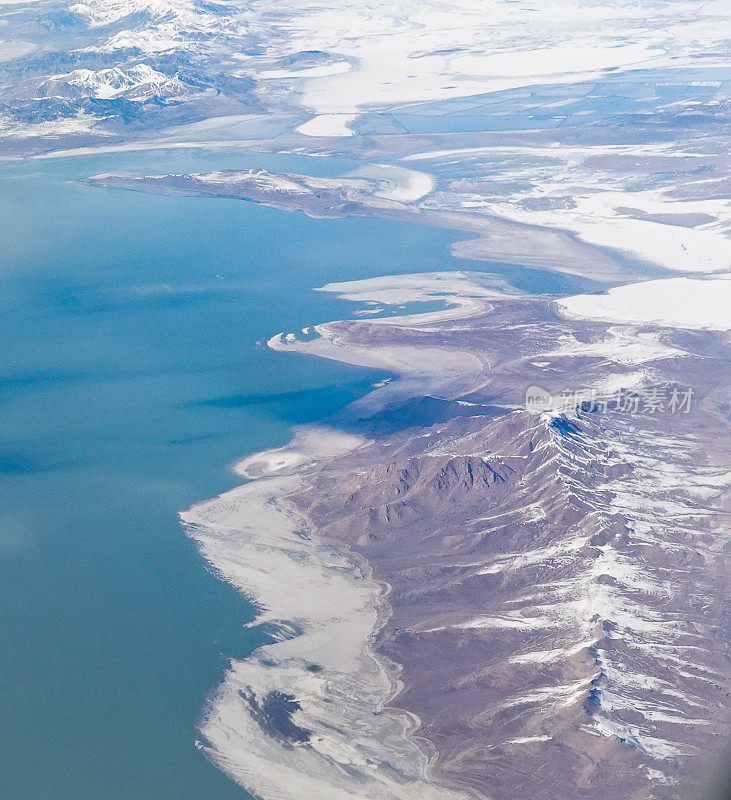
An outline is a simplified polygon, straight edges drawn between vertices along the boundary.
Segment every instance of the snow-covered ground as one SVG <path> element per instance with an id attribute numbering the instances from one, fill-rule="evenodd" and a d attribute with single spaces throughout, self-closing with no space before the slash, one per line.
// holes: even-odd
<path id="1" fill-rule="evenodd" d="M 316 137 L 346 137 L 353 136 L 355 132 L 347 126 L 356 118 L 356 114 L 346 113 L 327 113 L 323 114 L 319 114 L 300 125 L 295 129 L 300 133 L 307 136 Z"/>
<path id="2" fill-rule="evenodd" d="M 135 103 L 154 98 L 165 98 L 180 97 L 188 93 L 186 88 L 176 76 L 171 78 L 141 62 L 125 71 L 117 67 L 95 71 L 87 69 L 78 69 L 68 73 L 52 76 L 39 87 L 48 95 L 62 96 L 80 92 L 91 98 L 104 99 L 124 98 Z"/>
<path id="3" fill-rule="evenodd" d="M 703 273 L 727 270 L 731 262 L 731 202 L 719 196 L 714 184 L 705 185 L 708 158 L 722 162 L 723 152 L 709 151 L 709 141 L 694 143 L 609 145 L 529 147 L 499 146 L 423 152 L 406 156 L 404 160 L 426 169 L 457 168 L 480 175 L 480 181 L 468 179 L 454 180 L 434 203 L 473 213 L 492 215 L 522 223 L 569 231 L 586 243 L 618 250 L 636 259 L 674 271 Z M 663 170 L 661 186 L 652 186 L 650 171 Z M 701 185 L 708 196 L 697 197 Z"/>
<path id="4" fill-rule="evenodd" d="M 20 40 L 0 40 L 0 62 L 8 61 L 25 55 L 36 49 L 36 45 L 32 43 Z"/>
<path id="5" fill-rule="evenodd" d="M 731 272 L 712 279 L 673 278 L 629 284 L 611 289 L 606 294 L 594 295 L 583 294 L 561 299 L 558 304 L 565 314 L 572 317 L 635 323 L 651 323 L 681 328 L 731 330 Z"/>
<path id="6" fill-rule="evenodd" d="M 43 3 L 44 9 L 67 15 L 71 34 L 58 39 L 53 26 L 38 24 L 32 8 L 5 1 L 0 6 L 0 22 L 6 23 L 8 41 L 0 46 L 0 59 L 21 57 L 11 34 L 14 26 L 23 30 L 23 46 L 67 47 L 81 69 L 102 60 L 101 69 L 129 70 L 135 61 L 174 79 L 213 84 L 233 107 L 244 98 L 271 111 L 311 111 L 312 118 L 297 128 L 302 135 L 327 138 L 351 136 L 361 113 L 389 110 L 402 104 L 462 98 L 519 87 L 573 83 L 638 69 L 710 68 L 724 64 L 729 30 L 727 3 L 696 0 L 630 0 L 620 5 L 603 0 L 570 0 L 538 5 L 527 0 L 424 0 L 417 5 L 401 0 L 377 0 L 366 5 L 355 0 L 335 4 L 330 0 L 282 0 L 271 14 L 271 4 L 262 0 L 226 0 L 212 5 L 191 0 L 94 0 Z M 42 81 L 50 76 L 42 60 L 24 76 Z M 38 41 L 25 40 L 32 31 Z"/>
<path id="7" fill-rule="evenodd" d="M 319 115 L 352 115 L 366 108 L 386 108 L 396 104 L 450 99 L 530 85 L 595 79 L 608 70 L 688 66 L 701 54 L 707 66 L 722 62 L 723 21 L 729 10 L 720 2 L 631 2 L 621 3 L 569 1 L 538 5 L 527 0 L 426 0 L 417 6 L 402 0 L 382 0 L 363 7 L 359 3 L 340 4 L 335 10 L 330 0 L 292 0 L 284 5 L 286 36 L 281 45 L 292 53 L 302 50 L 316 49 L 344 56 L 357 65 L 352 71 L 309 79 L 301 91 L 301 103 Z"/>
<path id="8" fill-rule="evenodd" d="M 0 0 L 0 142 L 13 157 L 67 148 L 65 155 L 157 148 L 210 147 L 207 173 L 125 177 L 126 185 L 170 185 L 334 216 L 353 212 L 442 225 L 473 237 L 457 255 L 606 282 L 608 292 L 537 300 L 545 315 L 511 322 L 520 335 L 508 353 L 511 368 L 531 353 L 531 379 L 556 377 L 553 362 L 598 364 L 592 388 L 644 386 L 658 362 L 672 361 L 681 377 L 690 358 L 675 340 L 701 337 L 710 349 L 721 338 L 713 334 L 691 336 L 664 328 L 731 330 L 731 212 L 724 121 L 731 8 L 725 0 L 419 0 L 215 0 L 39 0 L 26 8 L 20 0 Z M 312 428 L 291 445 L 245 459 L 237 469 L 250 483 L 182 515 L 191 535 L 219 573 L 264 606 L 262 620 L 279 625 L 283 636 L 249 661 L 233 661 L 202 725 L 209 753 L 233 778 L 265 797 L 388 798 L 444 797 L 427 782 L 429 759 L 410 738 L 412 719 L 370 713 L 388 703 L 395 686 L 369 650 L 381 589 L 317 537 L 283 495 L 300 490 L 298 471 L 314 461 L 359 449 L 363 440 Z M 623 666 L 607 634 L 603 649 L 593 628 L 601 616 L 621 626 L 626 639 L 652 653 L 679 630 L 647 605 L 660 582 L 618 550 L 631 530 L 623 531 L 616 547 L 589 541 L 598 529 L 497 556 L 476 569 L 478 579 L 585 557 L 590 544 L 596 551 L 579 577 L 545 585 L 528 610 L 471 608 L 469 616 L 428 631 L 458 630 L 467 636 L 566 627 L 568 645 L 548 649 L 526 640 L 510 663 L 546 666 L 597 648 L 590 665 L 604 672 L 591 734 L 636 741 L 655 758 L 679 755 L 664 740 L 626 723 L 623 712 L 642 713 L 647 722 L 668 721 L 667 705 L 647 696 L 644 673 Z M 347 339 L 353 323 L 326 323 L 309 329 L 310 339 L 292 333 L 273 336 L 268 346 L 402 374 L 384 385 L 371 412 L 416 396 L 466 404 L 500 375 L 487 349 L 465 349 L 470 323 L 509 301 L 519 308 L 526 300 L 501 280 L 454 270 L 445 248 L 444 271 L 325 285 L 322 290 L 362 304 L 371 337 Z M 594 492 L 579 493 L 581 502 L 601 513 L 637 518 L 636 532 L 662 549 L 667 531 L 653 529 L 654 517 L 685 512 L 679 501 L 658 495 L 656 508 L 646 509 L 649 485 L 677 495 L 691 484 L 693 508 L 723 483 L 716 474 L 668 470 L 672 454 L 644 465 L 635 458 L 658 445 L 655 437 L 639 437 L 625 457 L 644 478 L 611 480 L 614 505 Z M 258 170 L 228 171 L 212 161 L 223 147 L 342 158 L 346 166 L 303 176 Z M 307 746 L 290 746 L 263 735 L 253 713 L 272 693 L 297 694 L 297 721 L 314 733 Z M 553 709 L 581 703 L 598 679 L 591 676 L 514 690 L 502 711 L 528 701 Z M 601 461 L 599 446 L 575 436 L 570 454 L 557 443 L 544 468 L 562 467 L 567 496 L 574 497 L 589 464 Z M 513 731 L 504 743 L 524 749 L 553 739 L 545 733 Z M 438 305 L 423 313 L 376 317 L 384 308 L 417 302 Z M 479 335 L 506 337 L 511 316 L 495 316 Z M 530 503 L 519 509 L 527 526 L 546 510 Z M 556 335 L 537 351 L 548 317 Z M 611 445 L 621 453 L 626 430 Z M 606 452 L 608 476 L 617 459 Z M 582 320 L 615 323 L 605 329 Z M 674 715 L 671 724 L 696 724 Z"/>
<path id="9" fill-rule="evenodd" d="M 430 174 L 402 167 L 378 164 L 370 164 L 349 173 L 348 177 L 363 178 L 375 181 L 377 185 L 374 195 L 389 200 L 408 203 L 420 200 L 431 192 L 435 188 L 436 182 Z"/>

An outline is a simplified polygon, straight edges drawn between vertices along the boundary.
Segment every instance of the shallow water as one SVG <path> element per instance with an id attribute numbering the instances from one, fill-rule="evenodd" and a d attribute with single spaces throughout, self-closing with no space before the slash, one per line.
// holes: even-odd
<path id="1" fill-rule="evenodd" d="M 10 800 L 174 800 L 247 798 L 195 748 L 196 725 L 207 694 L 218 684 L 228 658 L 244 656 L 263 641 L 265 633 L 241 626 L 253 618 L 253 609 L 227 585 L 212 577 L 177 523 L 177 511 L 236 484 L 229 465 L 244 454 L 286 442 L 293 424 L 324 418 L 367 390 L 381 375 L 333 363 L 272 352 L 258 343 L 275 333 L 353 314 L 353 306 L 310 289 L 331 281 L 457 267 L 480 269 L 479 262 L 457 262 L 447 254 L 455 233 L 378 220 L 315 220 L 236 200 L 161 196 L 87 186 L 79 181 L 99 171 L 163 172 L 261 166 L 273 169 L 338 174 L 354 166 L 343 161 L 178 150 L 0 164 L 0 672 L 2 676 L 0 797 Z M 571 280 L 505 266 L 496 268 L 529 290 L 570 290 Z"/>

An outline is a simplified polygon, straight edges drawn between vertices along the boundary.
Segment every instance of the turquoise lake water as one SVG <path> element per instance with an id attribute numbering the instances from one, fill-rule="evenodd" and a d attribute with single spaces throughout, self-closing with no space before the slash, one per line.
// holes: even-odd
<path id="1" fill-rule="evenodd" d="M 224 800 L 249 797 L 206 760 L 195 746 L 196 726 L 207 695 L 218 685 L 229 657 L 243 657 L 263 641 L 263 633 L 241 627 L 253 617 L 250 605 L 210 574 L 177 523 L 177 511 L 236 485 L 230 464 L 247 453 L 287 442 L 293 424 L 324 418 L 367 390 L 381 375 L 328 362 L 272 352 L 257 343 L 279 332 L 353 314 L 353 305 L 309 290 L 329 281 L 458 267 L 501 271 L 527 290 L 571 290 L 571 281 L 532 271 L 453 260 L 447 250 L 457 236 L 446 231 L 369 219 L 315 220 L 236 200 L 161 196 L 86 186 L 79 181 L 101 170 L 161 172 L 256 167 L 336 175 L 355 165 L 337 161 L 198 151 L 175 151 L 0 164 L 0 668 L 0 798 L 8 800 Z"/>

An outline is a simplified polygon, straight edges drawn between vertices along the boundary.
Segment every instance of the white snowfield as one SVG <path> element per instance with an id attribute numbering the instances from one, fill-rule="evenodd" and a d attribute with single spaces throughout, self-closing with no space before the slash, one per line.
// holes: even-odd
<path id="1" fill-rule="evenodd" d="M 20 40 L 0 40 L 0 62 L 8 61 L 25 55 L 36 49 L 35 44 Z"/>
<path id="2" fill-rule="evenodd" d="M 680 202 L 662 198 L 657 192 L 615 191 L 588 190 L 586 186 L 570 187 L 563 185 L 562 189 L 568 193 L 575 187 L 578 193 L 569 195 L 575 205 L 570 209 L 527 210 L 513 203 L 474 200 L 471 207 L 515 221 L 568 230 L 586 243 L 619 250 L 635 258 L 678 271 L 703 273 L 724 270 L 731 264 L 731 241 L 725 232 L 731 222 L 728 202 L 716 201 Z M 697 228 L 639 218 L 623 211 L 628 205 L 633 212 L 681 217 L 687 214 L 708 215 L 712 222 Z M 547 196 L 549 187 L 543 187 L 543 196 Z"/>
<path id="3" fill-rule="evenodd" d="M 347 126 L 356 118 L 356 114 L 327 113 L 329 114 L 319 114 L 296 128 L 296 131 L 304 135 L 312 137 L 349 137 L 354 135 L 354 131 Z"/>
<path id="4" fill-rule="evenodd" d="M 658 262 L 667 268 L 684 271 L 705 272 L 727 269 L 731 263 L 731 241 L 726 234 L 731 227 L 731 204 L 727 201 L 712 200 L 686 201 L 671 199 L 658 190 L 650 191 L 616 192 L 610 190 L 576 198 L 576 230 L 584 241 L 605 246 L 617 245 L 617 227 L 623 230 L 621 246 L 644 259 Z M 712 221 L 698 227 L 687 227 L 681 224 L 665 224 L 629 216 L 638 209 L 640 213 L 662 215 L 679 218 L 685 215 L 706 215 Z M 621 211 L 629 204 L 633 207 L 629 212 Z"/>
<path id="5" fill-rule="evenodd" d="M 435 179 L 428 173 L 396 166 L 381 164 L 370 164 L 352 171 L 345 177 L 364 178 L 375 181 L 378 187 L 373 195 L 389 200 L 406 203 L 418 201 L 434 190 L 436 183 Z"/>
<path id="6" fill-rule="evenodd" d="M 87 133 L 94 129 L 98 136 L 99 131 L 95 127 L 98 120 L 94 115 L 80 113 L 73 117 L 59 120 L 48 120 L 31 124 L 14 122 L 9 116 L 0 113 L 0 136 L 20 140 L 41 137 L 52 139 L 60 139 L 64 136 L 76 134 Z"/>
<path id="7" fill-rule="evenodd" d="M 652 323 L 673 327 L 695 329 L 708 329 L 724 331 L 731 329 L 731 272 L 711 279 L 675 278 L 648 281 L 616 287 L 601 295 L 578 295 L 562 299 L 558 303 L 559 308 L 569 317 L 632 323 Z"/>
<path id="8" fill-rule="evenodd" d="M 360 114 L 397 108 L 403 104 L 465 98 L 506 89 L 600 79 L 610 71 L 698 67 L 711 68 L 724 64 L 729 30 L 729 4 L 699 0 L 657 1 L 566 0 L 539 4 L 526 0 L 422 0 L 417 4 L 403 0 L 375 0 L 367 4 L 353 0 L 281 0 L 273 13 L 270 0 L 227 0 L 209 4 L 186 0 L 85 0 L 64 6 L 96 38 L 75 52 L 82 67 L 89 52 L 118 57 L 117 67 L 128 71 L 130 52 L 142 58 L 185 56 L 202 63 L 208 59 L 220 66 L 220 75 L 230 80 L 253 79 L 255 95 L 269 111 L 289 113 L 311 110 L 312 117 L 296 129 L 307 137 L 337 138 L 355 135 Z M 323 57 L 319 60 L 302 57 L 314 53 Z M 10 45 L 0 44 L 1 55 Z"/>
<path id="9" fill-rule="evenodd" d="M 535 84 L 562 83 L 599 78 L 607 70 L 688 66 L 697 55 L 705 55 L 707 67 L 721 61 L 711 55 L 722 46 L 728 9 L 722 2 L 645 3 L 632 0 L 624 3 L 567 1 L 542 5 L 524 0 L 423 0 L 418 5 L 404 0 L 382 0 L 367 4 L 338 4 L 336 13 L 330 0 L 290 0 L 277 6 L 281 19 L 273 25 L 287 32 L 274 44 L 282 47 L 282 54 L 318 50 L 340 55 L 358 66 L 347 71 L 311 78 L 299 90 L 301 103 L 315 113 L 313 123 L 299 128 L 306 135 L 349 136 L 348 118 L 369 109 L 382 109 L 398 104 L 459 98 Z"/>
<path id="10" fill-rule="evenodd" d="M 351 66 L 349 62 L 344 60 L 329 63 L 319 66 L 307 67 L 300 69 L 280 69 L 266 70 L 259 73 L 259 78 L 270 79 L 295 78 L 303 79 L 314 77 L 322 77 L 346 72 L 350 70 Z"/>
<path id="11" fill-rule="evenodd" d="M 111 54 L 128 48 L 148 54 L 185 50 L 200 54 L 214 47 L 222 59 L 237 51 L 239 44 L 248 31 L 251 7 L 245 2 L 220 4 L 217 8 L 221 13 L 211 13 L 204 3 L 198 4 L 191 0 L 87 0 L 87 2 L 69 4 L 69 11 L 85 20 L 89 28 L 102 30 L 112 25 L 113 34 L 88 50 Z"/>
<path id="12" fill-rule="evenodd" d="M 655 161 L 670 173 L 684 162 L 700 159 L 703 154 L 693 151 L 689 144 L 653 144 L 528 147 L 502 146 L 433 151 L 406 156 L 403 161 L 416 162 L 426 167 L 462 164 L 478 171 L 500 188 L 492 193 L 477 188 L 467 192 L 455 182 L 451 193 L 442 193 L 438 202 L 459 210 L 492 215 L 508 220 L 567 231 L 588 244 L 618 250 L 634 259 L 677 271 L 705 273 L 727 270 L 731 262 L 731 203 L 724 199 L 700 199 L 683 196 L 696 188 L 703 179 L 686 176 L 667 188 L 638 188 L 638 174 L 631 165 L 643 161 Z M 516 159 L 526 161 L 520 166 L 515 165 Z"/>
<path id="13" fill-rule="evenodd" d="M 68 7 L 94 30 L 113 25 L 119 28 L 90 49 L 110 53 L 133 47 L 148 54 L 172 51 L 216 52 L 231 76 L 246 76 L 264 84 L 277 80 L 296 96 L 298 104 L 312 110 L 313 118 L 297 128 L 301 134 L 317 137 L 342 137 L 354 135 L 350 124 L 365 110 L 390 108 L 398 104 L 452 99 L 536 84 L 563 83 L 600 78 L 607 70 L 688 66 L 701 55 L 705 66 L 713 66 L 723 45 L 728 9 L 723 3 L 692 0 L 648 4 L 639 0 L 622 3 L 570 0 L 541 6 L 526 0 L 423 0 L 417 5 L 406 0 L 376 0 L 368 5 L 352 1 L 334 6 L 331 0 L 288 0 L 278 3 L 275 17 L 267 0 L 240 0 L 219 4 L 216 15 L 190 0 L 88 0 Z M 314 50 L 331 54 L 335 60 L 327 64 L 288 68 L 277 65 L 276 61 Z M 244 38 L 251 33 L 266 42 L 266 57 L 240 59 Z M 139 19 L 145 17 L 150 21 L 140 28 Z M 266 84 L 260 96 L 267 98 Z"/>
<path id="14" fill-rule="evenodd" d="M 165 98 L 180 97 L 190 92 L 177 78 L 171 78 L 141 62 L 126 70 L 117 67 L 95 71 L 83 68 L 64 74 L 55 75 L 48 79 L 41 87 L 50 93 L 62 94 L 66 90 L 82 90 L 85 96 L 101 99 L 124 98 L 136 102 L 140 102 L 153 98 Z"/>
<path id="15" fill-rule="evenodd" d="M 215 19 L 203 11 L 199 11 L 196 3 L 191 0 L 90 0 L 86 2 L 69 4 L 69 11 L 86 19 L 90 27 L 104 27 L 137 15 L 147 15 L 153 22 L 174 21 L 179 28 L 207 18 L 212 24 Z"/>

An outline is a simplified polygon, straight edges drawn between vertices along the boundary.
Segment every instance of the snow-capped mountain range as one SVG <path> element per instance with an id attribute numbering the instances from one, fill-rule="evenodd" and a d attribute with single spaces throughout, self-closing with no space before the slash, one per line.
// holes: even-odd
<path id="1" fill-rule="evenodd" d="M 428 0 L 417 7 L 395 0 L 383 0 L 363 6 L 353 1 L 335 6 L 325 0 L 287 0 L 273 8 L 259 0 L 89 0 L 83 3 L 38 0 L 1 6 L 0 73 L 0 128 L 12 137 L 38 122 L 84 118 L 86 131 L 101 135 L 144 129 L 153 130 L 215 116 L 249 113 L 311 114 L 298 128 L 303 135 L 351 136 L 354 122 L 366 111 L 386 111 L 400 104 L 455 99 L 524 86 L 569 83 L 635 69 L 710 67 L 723 62 L 728 30 L 723 3 L 633 1 L 622 5 L 572 0 L 539 8 L 525 0 Z M 186 109 L 165 110 L 172 104 Z"/>

